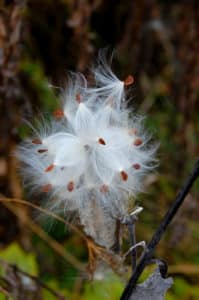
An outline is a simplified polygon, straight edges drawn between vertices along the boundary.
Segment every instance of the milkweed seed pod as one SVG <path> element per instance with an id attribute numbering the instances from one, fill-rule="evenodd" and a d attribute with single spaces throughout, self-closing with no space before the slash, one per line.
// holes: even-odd
<path id="1" fill-rule="evenodd" d="M 135 116 L 126 106 L 127 101 L 126 90 L 134 81 L 132 76 L 128 76 L 124 81 L 120 81 L 112 72 L 103 52 L 100 52 L 97 67 L 93 70 L 96 86 L 90 86 L 82 74 L 71 74 L 68 81 L 67 87 L 62 96 L 61 108 L 55 111 L 51 121 L 46 124 L 44 120 L 38 129 L 34 129 L 34 136 L 24 142 L 18 147 L 17 156 L 22 163 L 22 171 L 24 182 L 32 192 L 46 193 L 45 201 L 48 208 L 57 212 L 68 214 L 76 212 L 82 225 L 84 226 L 85 232 L 99 244 L 109 248 L 113 245 L 116 220 L 124 218 L 128 213 L 130 197 L 135 197 L 143 188 L 143 176 L 154 168 L 156 146 L 148 142 L 150 138 L 146 133 L 143 127 L 142 117 Z"/>

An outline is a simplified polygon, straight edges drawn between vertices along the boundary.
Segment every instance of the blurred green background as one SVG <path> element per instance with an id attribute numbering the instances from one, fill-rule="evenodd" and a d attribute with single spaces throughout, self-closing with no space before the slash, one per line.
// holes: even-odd
<path id="1" fill-rule="evenodd" d="M 17 170 L 17 163 L 12 154 L 16 146 L 29 132 L 24 119 L 31 121 L 36 117 L 40 117 L 41 111 L 45 115 L 57 108 L 59 90 L 56 86 L 65 87 L 67 70 L 80 71 L 87 75 L 89 66 L 97 55 L 99 49 L 108 46 L 115 51 L 113 69 L 121 80 L 131 73 L 135 78 L 130 105 L 137 111 L 147 116 L 146 125 L 160 143 L 158 154 L 160 164 L 155 174 L 148 176 L 145 183 L 147 192 L 135 200 L 145 208 L 137 224 L 137 240 L 144 240 L 148 241 L 193 166 L 199 152 L 199 102 L 199 1 L 127 0 L 30 0 L 0 1 L 0 202 L 0 299 L 61 299 L 36 280 L 28 278 L 10 264 L 16 264 L 20 270 L 35 276 L 50 288 L 60 293 L 69 299 L 91 300 L 119 299 L 125 282 L 119 276 L 105 269 L 105 277 L 89 282 L 86 273 L 81 271 L 81 265 L 87 263 L 88 259 L 87 247 L 81 237 L 70 230 L 60 222 L 52 222 L 50 218 L 45 224 L 38 221 L 38 212 L 27 206 L 14 202 L 5 203 L 5 199 L 22 199 L 31 200 L 23 190 Z M 156 256 L 167 261 L 169 265 L 169 274 L 175 277 L 174 284 L 166 296 L 167 300 L 188 300 L 199 299 L 199 228 L 198 224 L 199 214 L 199 181 L 194 186 L 157 249 Z M 68 257 L 68 252 L 76 258 L 75 262 Z M 40 204 L 40 199 L 34 199 L 34 203 Z M 149 268 L 142 278 L 152 269 Z"/>

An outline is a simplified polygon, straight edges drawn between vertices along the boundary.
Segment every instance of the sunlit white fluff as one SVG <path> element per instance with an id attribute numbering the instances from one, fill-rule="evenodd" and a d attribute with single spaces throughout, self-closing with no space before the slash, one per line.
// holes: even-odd
<path id="1" fill-rule="evenodd" d="M 22 164 L 24 183 L 34 192 L 39 192 L 47 194 L 46 200 L 47 206 L 51 209 L 67 213 L 74 212 L 78 214 L 80 221 L 85 227 L 85 231 L 95 239 L 98 243 L 108 247 L 111 246 L 110 235 L 114 235 L 114 220 L 123 218 L 128 213 L 129 197 L 134 196 L 143 189 L 143 176 L 154 168 L 154 154 L 157 148 L 153 145 L 148 145 L 148 137 L 143 129 L 142 121 L 140 117 L 129 115 L 129 111 L 125 106 L 125 90 L 127 85 L 132 82 L 132 77 L 126 81 L 121 81 L 114 75 L 102 54 L 99 59 L 99 64 L 94 70 L 94 75 L 96 82 L 96 87 L 88 86 L 84 75 L 71 73 L 67 87 L 62 96 L 62 108 L 57 111 L 49 124 L 43 124 L 35 131 L 35 136 L 25 142 L 18 148 L 17 155 Z M 97 221 L 97 215 L 102 228 L 95 228 Z M 105 236 L 102 231 L 109 228 Z"/>

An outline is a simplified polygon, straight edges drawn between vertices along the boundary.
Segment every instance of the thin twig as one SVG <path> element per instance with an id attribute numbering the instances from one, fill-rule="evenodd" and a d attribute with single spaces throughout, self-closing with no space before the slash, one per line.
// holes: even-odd
<path id="1" fill-rule="evenodd" d="M 139 242 L 136 244 L 135 244 L 132 246 L 130 248 L 123 256 L 125 259 L 131 252 L 132 254 L 132 251 L 138 247 L 142 247 L 144 250 L 145 252 L 146 245 L 145 241 L 141 241 Z"/>
<path id="2" fill-rule="evenodd" d="M 18 266 L 11 264 L 1 259 L 0 260 L 0 264 L 5 265 L 10 268 L 16 273 L 20 274 L 29 278 L 33 281 L 37 283 L 37 285 L 41 286 L 42 288 L 47 290 L 48 291 L 53 295 L 57 297 L 58 299 L 62 300 L 66 300 L 66 297 L 53 289 L 49 286 L 41 281 L 38 277 L 30 274 L 18 268 Z M 3 278 L 2 278 L 2 279 L 6 280 Z"/>
<path id="3" fill-rule="evenodd" d="M 10 293 L 7 291 L 10 290 L 10 284 L 7 279 L 2 276 L 0 276 L 0 293 L 1 291 L 4 295 L 9 296 L 10 296 Z"/>
<path id="4" fill-rule="evenodd" d="M 35 204 L 25 200 L 14 198 L 8 198 L 1 194 L 0 195 L 0 202 L 15 202 L 24 205 L 28 206 L 37 210 L 42 213 L 51 217 L 61 222 L 67 226 L 73 231 L 83 238 L 86 242 L 86 236 L 75 226 L 66 220 L 64 219 L 60 216 L 54 213 L 53 212 L 39 206 Z"/>
<path id="5" fill-rule="evenodd" d="M 59 299 L 62 300 L 66 300 L 66 297 L 53 289 L 49 286 L 43 282 L 37 277 L 33 275 L 31 275 L 26 272 L 21 270 L 15 265 L 10 265 L 13 269 L 14 267 L 17 272 L 18 273 L 30 278 L 31 279 L 34 281 L 44 289 L 51 293 L 51 294 L 55 296 Z"/>
<path id="6" fill-rule="evenodd" d="M 4 206 L 5 206 L 14 214 L 21 220 L 35 233 L 44 241 L 58 254 L 66 260 L 78 270 L 84 273 L 85 271 L 85 266 L 80 262 L 62 246 L 62 245 L 52 238 L 47 234 L 35 223 L 27 216 L 26 215 L 22 215 L 20 210 L 15 207 L 14 207 L 8 202 L 3 202 Z"/>
<path id="7" fill-rule="evenodd" d="M 125 289 L 124 290 L 120 300 L 128 300 L 131 296 L 138 279 L 143 271 L 148 261 L 151 259 L 156 246 L 157 246 L 163 235 L 169 224 L 170 224 L 178 210 L 182 204 L 185 198 L 192 186 L 195 181 L 199 176 L 199 160 L 198 160 L 195 165 L 191 174 L 187 179 L 184 184 L 181 190 L 177 195 L 175 200 L 165 215 L 161 223 L 152 237 L 151 240 L 147 246 L 145 252 L 140 260 L 140 261 L 130 279 Z"/>
<path id="8" fill-rule="evenodd" d="M 133 247 L 136 245 L 136 238 L 135 227 L 135 223 L 138 219 L 138 214 L 142 213 L 143 207 L 139 206 L 133 210 L 130 214 L 129 217 L 122 223 L 126 224 L 127 228 L 128 228 L 130 240 L 132 251 L 131 250 L 131 255 L 132 271 L 134 272 L 135 269 L 137 264 L 137 247 Z"/>
<path id="9" fill-rule="evenodd" d="M 128 229 L 130 238 L 131 247 L 135 246 L 136 242 L 135 229 L 135 223 L 130 223 L 128 224 L 127 225 Z M 134 271 L 136 267 L 137 259 L 137 249 L 135 248 L 133 248 L 132 252 L 131 250 L 132 266 L 132 270 Z"/>

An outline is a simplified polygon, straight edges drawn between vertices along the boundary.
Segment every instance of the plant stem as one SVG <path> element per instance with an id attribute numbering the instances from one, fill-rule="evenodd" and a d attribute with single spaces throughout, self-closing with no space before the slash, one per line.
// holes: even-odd
<path id="1" fill-rule="evenodd" d="M 135 228 L 135 223 L 131 223 L 127 224 L 127 225 L 129 232 L 131 246 L 134 246 L 136 243 Z M 133 249 L 131 253 L 132 261 L 132 270 L 134 271 L 136 267 L 137 257 L 137 252 L 136 248 L 134 249 Z"/>
<path id="2" fill-rule="evenodd" d="M 143 271 L 147 263 L 151 258 L 155 249 L 162 237 L 169 224 L 170 224 L 173 219 L 179 208 L 182 204 L 185 198 L 192 186 L 195 181 L 199 176 L 199 160 L 198 160 L 195 165 L 192 172 L 185 182 L 182 188 L 178 194 L 177 195 L 175 200 L 171 206 L 168 210 L 159 226 L 154 234 L 151 239 L 146 248 L 146 250 L 140 260 L 140 261 L 131 277 L 125 289 L 124 290 L 120 300 L 128 300 L 131 296 L 138 279 Z"/>

